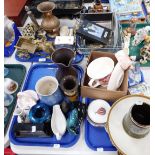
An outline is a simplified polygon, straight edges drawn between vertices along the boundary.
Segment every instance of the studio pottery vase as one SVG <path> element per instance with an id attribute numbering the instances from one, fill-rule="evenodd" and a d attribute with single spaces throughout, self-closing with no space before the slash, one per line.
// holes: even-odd
<path id="1" fill-rule="evenodd" d="M 67 75 L 69 76 L 64 76 L 61 81 L 60 83 L 60 87 L 61 89 L 71 102 L 73 102 L 77 100 L 78 98 L 78 79 L 75 77 L 71 75 Z"/>
<path id="2" fill-rule="evenodd" d="M 55 8 L 55 4 L 52 2 L 43 2 L 38 5 L 37 6 L 37 10 L 42 13 L 43 13 L 43 18 L 41 24 L 41 28 L 47 32 L 49 36 L 55 37 L 55 36 L 59 35 L 60 23 L 59 19 L 55 16 L 52 14 L 52 10 Z"/>
<path id="3" fill-rule="evenodd" d="M 56 75 L 56 77 L 59 83 L 60 83 L 61 80 L 66 76 L 71 75 L 77 78 L 78 76 L 78 74 L 76 70 L 72 65 L 72 62 L 75 56 L 75 52 L 70 49 L 66 48 L 61 48 L 59 49 L 54 52 L 53 52 L 52 56 L 52 60 L 54 63 L 58 65 L 58 69 Z"/>
<path id="4" fill-rule="evenodd" d="M 60 108 L 60 105 L 54 105 L 53 108 L 53 110 L 51 122 L 51 126 L 52 130 L 55 135 L 57 140 L 61 140 L 62 136 L 65 134 L 67 124 L 66 119 Z"/>

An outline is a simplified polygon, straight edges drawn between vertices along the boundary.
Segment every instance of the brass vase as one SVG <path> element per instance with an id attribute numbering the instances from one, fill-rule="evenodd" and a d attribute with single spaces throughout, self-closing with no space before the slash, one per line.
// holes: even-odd
<path id="1" fill-rule="evenodd" d="M 49 36 L 54 37 L 58 35 L 59 35 L 60 26 L 60 22 L 58 18 L 52 14 L 52 10 L 55 8 L 55 4 L 52 2 L 43 2 L 38 5 L 37 6 L 37 10 L 42 13 L 43 13 L 43 18 L 41 24 L 41 28 L 42 28 L 46 31 Z"/>

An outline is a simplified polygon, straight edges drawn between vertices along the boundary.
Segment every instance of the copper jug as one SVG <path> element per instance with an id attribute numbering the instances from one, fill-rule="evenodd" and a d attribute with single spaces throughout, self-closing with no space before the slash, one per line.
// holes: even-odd
<path id="1" fill-rule="evenodd" d="M 41 28 L 42 28 L 47 32 L 49 36 L 54 37 L 58 35 L 59 35 L 60 26 L 60 22 L 58 18 L 52 14 L 52 11 L 55 7 L 55 3 L 51 2 L 43 2 L 37 5 L 37 9 L 38 11 L 43 13 L 43 18 L 41 24 Z"/>

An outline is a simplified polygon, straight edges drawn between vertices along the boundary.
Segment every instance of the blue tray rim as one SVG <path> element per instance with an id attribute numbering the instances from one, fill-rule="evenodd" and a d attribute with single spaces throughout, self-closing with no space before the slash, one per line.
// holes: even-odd
<path id="1" fill-rule="evenodd" d="M 39 61 L 39 59 L 44 58 L 46 57 L 42 57 L 38 58 L 40 57 L 36 58 L 35 56 L 32 58 L 36 60 L 31 60 L 27 59 L 29 60 L 19 58 L 17 55 L 17 51 L 15 54 L 15 59 L 20 62 L 33 62 L 46 63 L 53 63 L 51 59 L 47 59 L 47 57 L 45 61 Z M 75 59 L 75 61 L 74 59 L 72 64 L 76 64 L 80 63 L 83 59 L 84 58 L 84 54 L 78 53 L 78 55 L 81 55 L 81 58 L 78 60 Z M 30 59 L 31 59 L 31 58 L 30 57 Z"/>

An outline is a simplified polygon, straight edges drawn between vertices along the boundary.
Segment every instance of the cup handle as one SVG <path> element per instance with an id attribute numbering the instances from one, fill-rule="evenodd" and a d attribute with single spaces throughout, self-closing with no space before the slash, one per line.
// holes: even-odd
<path id="1" fill-rule="evenodd" d="M 100 84 L 99 80 L 97 80 L 91 79 L 88 84 L 90 87 L 95 88 L 99 86 Z M 96 82 L 95 83 L 95 84 L 92 83 Z"/>

